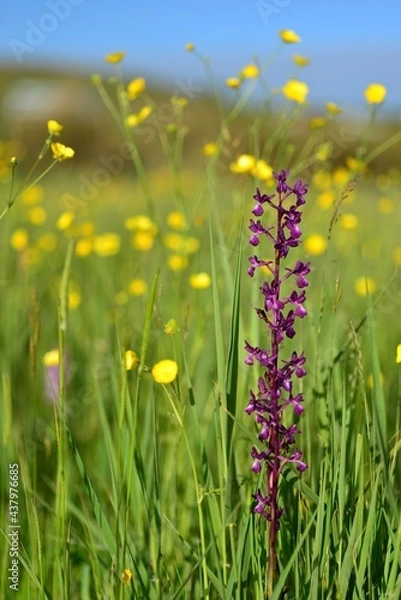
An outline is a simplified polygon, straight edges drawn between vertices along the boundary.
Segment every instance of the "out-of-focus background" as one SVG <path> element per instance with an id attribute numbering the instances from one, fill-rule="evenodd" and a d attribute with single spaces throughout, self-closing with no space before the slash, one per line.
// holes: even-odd
<path id="1" fill-rule="evenodd" d="M 107 78 L 113 74 L 113 69 L 103 61 L 106 53 L 124 50 L 127 55 L 123 65 L 126 80 L 143 75 L 156 102 L 161 107 L 174 94 L 186 97 L 190 102 L 186 116 L 190 130 L 185 149 L 187 164 L 199 162 L 199 146 L 213 138 L 220 121 L 215 106 L 209 99 L 210 87 L 202 65 L 184 47 L 190 41 L 208 58 L 217 83 L 223 90 L 225 79 L 236 74 L 257 55 L 262 63 L 270 56 L 275 56 L 265 74 L 270 86 L 279 88 L 295 73 L 291 57 L 294 53 L 309 57 L 312 63 L 301 72 L 310 89 L 308 116 L 321 114 L 326 101 L 336 102 L 344 108 L 342 118 L 346 127 L 356 127 L 369 117 L 363 91 L 371 82 L 380 82 L 389 89 L 376 132 L 379 141 L 386 138 L 400 125 L 401 87 L 399 29 L 401 6 L 398 1 L 340 0 L 334 4 L 313 0 L 298 2 L 291 0 L 244 0 L 189 2 L 181 1 L 142 3 L 125 0 L 29 0 L 8 4 L 6 17 L 0 22 L 0 35 L 3 42 L 0 52 L 0 139 L 23 139 L 26 146 L 23 152 L 37 156 L 37 142 L 46 134 L 45 123 L 50 117 L 65 124 L 65 142 L 76 148 L 76 161 L 97 162 L 100 154 L 108 156 L 118 149 L 121 139 L 90 81 L 91 74 L 97 73 Z M 160 159 L 159 150 L 149 143 L 150 136 L 143 134 L 138 140 L 147 167 L 157 166 Z M 391 153 L 384 153 L 372 167 L 382 170 L 400 163 L 401 151 L 393 148 Z M 283 28 L 295 30 L 301 36 L 301 44 L 283 47 L 276 33 Z M 248 111 L 257 106 L 259 97 L 257 91 Z M 164 121 L 169 117 L 161 109 L 158 119 Z M 233 93 L 226 88 L 227 99 Z"/>

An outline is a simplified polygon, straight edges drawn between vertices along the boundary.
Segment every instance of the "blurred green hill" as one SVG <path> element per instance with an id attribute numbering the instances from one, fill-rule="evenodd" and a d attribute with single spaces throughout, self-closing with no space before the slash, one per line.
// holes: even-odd
<path id="1" fill-rule="evenodd" d="M 53 118 L 66 126 L 61 141 L 76 149 L 76 161 L 97 164 L 100 157 L 107 158 L 119 152 L 123 139 L 112 118 L 100 99 L 88 73 L 39 67 L 14 70 L 5 66 L 0 67 L 0 140 L 17 139 L 23 141 L 28 160 L 36 157 L 47 134 L 46 121 Z M 201 149 L 204 144 L 216 139 L 220 125 L 219 112 L 213 99 L 195 90 L 185 89 L 185 84 L 178 89 L 161 87 L 155 82 L 148 81 L 147 91 L 156 105 L 156 109 L 144 124 L 133 131 L 146 168 L 155 168 L 165 160 L 158 138 L 159 131 L 165 131 L 174 121 L 174 112 L 171 103 L 171 96 L 178 93 L 189 100 L 183 120 L 188 131 L 184 144 L 184 164 L 189 167 L 196 167 L 202 163 Z M 358 115 L 338 117 L 335 127 L 328 134 L 336 144 L 335 164 L 344 164 L 345 157 L 352 154 L 360 140 L 360 134 L 367 126 Z M 243 152 L 249 152 L 249 128 L 259 110 L 255 104 L 238 117 L 230 127 L 230 137 L 226 152 L 227 164 Z M 380 114 L 369 146 L 381 144 L 399 129 L 399 123 L 393 119 Z M 291 134 L 291 141 L 298 147 L 302 149 L 311 134 L 310 119 L 320 113 L 309 110 L 297 123 Z M 371 166 L 373 171 L 382 172 L 401 165 L 401 143 L 380 155 Z M 276 114 L 264 108 L 263 124 L 258 133 L 262 139 L 267 139 L 276 124 Z M 138 109 L 144 104 L 141 99 L 136 101 Z M 269 162 L 273 157 L 263 157 Z"/>

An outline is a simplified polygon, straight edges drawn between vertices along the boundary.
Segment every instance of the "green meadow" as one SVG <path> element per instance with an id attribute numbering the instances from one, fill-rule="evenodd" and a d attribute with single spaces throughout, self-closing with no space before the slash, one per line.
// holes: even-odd
<path id="1" fill-rule="evenodd" d="M 72 600 L 175 599 L 297 599 L 396 600 L 401 597 L 401 347 L 400 134 L 382 111 L 386 90 L 378 83 L 360 92 L 366 107 L 358 122 L 332 101 L 312 112 L 304 79 L 307 58 L 294 58 L 294 77 L 280 90 L 266 78 L 266 65 L 256 60 L 225 82 L 215 81 L 210 63 L 190 43 L 187 48 L 204 66 L 209 79 L 208 97 L 152 90 L 141 74 L 125 76 L 129 59 L 120 53 L 108 54 L 103 72 L 79 83 L 91 94 L 98 132 L 93 141 L 86 117 L 70 126 L 53 114 L 20 135 L 0 140 L 1 237 L 0 286 L 1 385 L 0 460 L 0 598 Z M 273 581 L 268 579 L 268 522 L 253 511 L 255 490 L 266 488 L 265 472 L 253 473 L 251 447 L 263 448 L 254 416 L 246 414 L 250 391 L 266 373 L 258 364 L 246 365 L 245 341 L 269 349 L 271 335 L 254 310 L 263 304 L 260 288 L 272 275 L 266 267 L 248 277 L 249 257 L 255 253 L 248 230 L 256 187 L 266 194 L 275 194 L 274 173 L 288 168 L 291 186 L 300 178 L 310 185 L 302 211 L 302 242 L 283 262 L 284 269 L 300 261 L 311 261 L 305 306 L 308 315 L 296 323 L 296 337 L 284 341 L 284 355 L 305 351 L 307 375 L 295 383 L 304 396 L 304 414 L 282 417 L 299 428 L 295 442 L 309 468 L 302 474 L 288 462 L 279 482 L 279 505 L 284 511 L 277 537 L 278 564 Z M 274 261 L 274 249 L 266 238 L 258 248 L 260 258 Z M 283 33 L 282 51 L 296 41 L 294 32 Z M 268 208 L 261 219 L 266 227 L 273 224 Z"/>

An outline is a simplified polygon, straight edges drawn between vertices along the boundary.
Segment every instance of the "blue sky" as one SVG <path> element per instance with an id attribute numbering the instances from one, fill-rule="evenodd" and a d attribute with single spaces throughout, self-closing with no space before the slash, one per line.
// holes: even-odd
<path id="1" fill-rule="evenodd" d="M 297 53 L 310 57 L 313 63 L 299 75 L 311 86 L 311 101 L 320 102 L 330 100 L 349 105 L 353 110 L 364 109 L 363 89 L 371 82 L 380 82 L 388 87 L 387 107 L 401 114 L 401 44 L 400 40 L 401 4 L 400 0 L 339 0 L 332 2 L 321 0 L 207 0 L 200 1 L 179 0 L 139 2 L 134 0 L 19 0 L 7 4 L 7 14 L 0 24 L 0 61 L 19 67 L 42 62 L 90 71 L 104 70 L 103 57 L 106 53 L 122 49 L 127 52 L 126 67 L 129 74 L 146 75 L 161 81 L 185 81 L 190 78 L 204 86 L 203 71 L 195 57 L 185 52 L 184 44 L 192 41 L 202 53 L 210 57 L 214 72 L 219 79 L 234 75 L 257 54 L 263 60 L 280 46 L 277 31 L 284 28 L 294 29 L 302 38 L 300 45 L 283 47 L 268 75 L 272 85 L 280 87 L 293 72 L 290 55 Z"/>

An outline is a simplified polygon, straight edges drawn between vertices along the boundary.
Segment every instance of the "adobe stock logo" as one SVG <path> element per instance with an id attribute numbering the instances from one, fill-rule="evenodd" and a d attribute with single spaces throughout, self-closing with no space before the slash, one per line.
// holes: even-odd
<path id="1" fill-rule="evenodd" d="M 72 13 L 73 8 L 82 4 L 85 0 L 47 0 L 46 5 L 48 12 L 43 13 L 37 21 L 25 20 L 26 30 L 24 39 L 10 38 L 8 44 L 18 64 L 22 64 L 24 55 L 34 52 L 45 40 L 48 35 L 56 31 L 60 23 L 66 21 Z"/>

